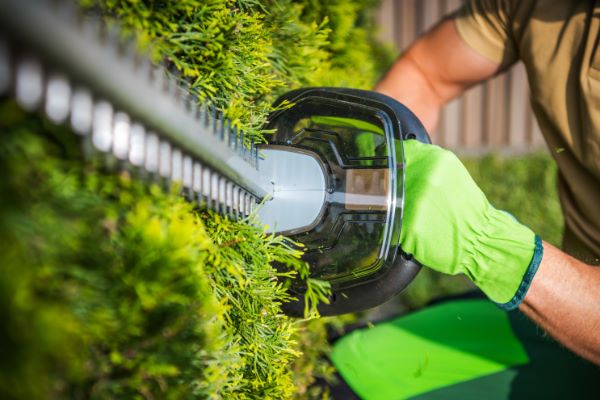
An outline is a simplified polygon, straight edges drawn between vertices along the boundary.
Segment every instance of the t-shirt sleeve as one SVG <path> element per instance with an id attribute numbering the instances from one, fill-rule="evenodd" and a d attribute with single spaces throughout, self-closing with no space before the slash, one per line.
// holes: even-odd
<path id="1" fill-rule="evenodd" d="M 456 27 L 461 38 L 478 53 L 494 62 L 504 65 L 510 65 L 518 60 L 518 50 L 511 32 L 511 10 L 513 6 L 512 1 L 492 0 L 468 0 L 457 12 L 454 16 Z"/>

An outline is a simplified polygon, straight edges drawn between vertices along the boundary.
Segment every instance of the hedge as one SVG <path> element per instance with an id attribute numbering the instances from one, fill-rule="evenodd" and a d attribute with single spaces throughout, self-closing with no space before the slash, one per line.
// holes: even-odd
<path id="1" fill-rule="evenodd" d="M 84 160 L 80 143 L 66 128 L 53 126 L 41 117 L 22 112 L 12 101 L 3 98 L 0 104 L 0 336 L 0 399 L 104 398 L 208 398 L 243 399 L 320 398 L 327 395 L 311 383 L 318 377 L 331 378 L 332 368 L 327 362 L 326 321 L 319 319 L 294 320 L 281 314 L 280 304 L 288 299 L 284 286 L 285 278 L 307 272 L 297 253 L 283 238 L 266 234 L 249 221 L 232 221 L 210 212 L 193 207 L 177 195 L 177 189 L 140 181 L 130 171 L 108 172 L 101 160 Z M 287 0 L 164 0 L 81 0 L 91 16 L 100 13 L 108 24 L 119 24 L 124 36 L 134 36 L 143 51 L 189 81 L 202 98 L 215 104 L 255 141 L 261 141 L 261 126 L 275 96 L 291 88 L 308 85 L 371 86 L 377 70 L 379 49 L 373 45 L 369 12 L 372 0 L 291 1 Z M 290 269 L 276 271 L 271 265 L 276 260 Z M 316 285 L 312 301 L 320 297 L 322 288 Z"/>

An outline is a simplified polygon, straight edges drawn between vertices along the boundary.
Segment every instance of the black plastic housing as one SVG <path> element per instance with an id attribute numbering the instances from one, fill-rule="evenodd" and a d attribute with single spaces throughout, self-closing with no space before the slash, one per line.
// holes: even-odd
<path id="1" fill-rule="evenodd" d="M 334 231 L 313 227 L 309 231 L 295 232 L 286 232 L 291 238 L 306 245 L 308 251 L 303 258 L 311 265 L 311 277 L 331 281 L 332 291 L 329 304 L 319 304 L 319 312 L 325 316 L 360 311 L 382 304 L 401 291 L 414 279 L 420 268 L 418 263 L 402 252 L 399 243 L 404 195 L 403 184 L 404 180 L 402 140 L 413 139 L 430 144 L 430 138 L 418 118 L 407 108 L 396 100 L 382 94 L 370 91 L 342 88 L 315 87 L 290 91 L 276 100 L 275 106 L 282 109 L 271 114 L 266 129 L 273 129 L 274 133 L 269 140 L 269 144 L 302 148 L 322 154 L 323 143 L 315 145 L 309 140 L 298 139 L 299 134 L 294 130 L 297 122 L 308 117 L 327 119 L 353 119 L 371 126 L 377 125 L 382 131 L 382 135 L 394 141 L 391 151 L 389 145 L 380 157 L 371 157 L 366 161 L 344 157 L 334 149 L 338 162 L 331 162 L 332 155 L 321 154 L 322 161 L 330 171 L 332 181 L 339 180 L 338 176 L 344 175 L 346 167 L 355 171 L 388 168 L 394 174 L 397 185 L 390 188 L 394 195 L 393 207 L 396 214 L 391 218 L 383 211 L 355 211 L 341 210 L 339 205 L 324 215 L 323 219 L 331 218 L 330 225 L 337 224 L 342 219 L 358 219 L 366 228 L 371 219 L 380 226 L 392 224 L 385 240 L 393 244 L 386 247 L 386 252 L 380 251 L 379 257 L 370 268 L 360 268 L 360 263 L 357 259 L 356 271 L 352 271 L 354 259 L 353 251 L 349 251 L 343 268 L 333 268 L 327 263 L 333 258 L 326 253 L 337 250 L 333 245 L 319 246 L 320 241 L 328 241 L 326 234 Z M 293 281 L 290 291 L 297 300 L 283 305 L 287 315 L 302 316 L 304 308 L 303 295 L 305 288 L 301 280 Z M 343 148 L 339 141 L 345 137 L 335 132 L 328 132 L 335 136 L 335 140 L 329 139 L 332 148 Z M 372 238 L 366 233 L 364 246 L 374 246 L 366 242 Z M 350 248 L 357 253 L 361 243 Z M 343 252 L 345 244 L 335 243 Z M 389 165 L 393 159 L 398 165 Z M 332 182 L 332 189 L 338 183 Z M 369 166 L 359 166 L 368 162 Z"/>

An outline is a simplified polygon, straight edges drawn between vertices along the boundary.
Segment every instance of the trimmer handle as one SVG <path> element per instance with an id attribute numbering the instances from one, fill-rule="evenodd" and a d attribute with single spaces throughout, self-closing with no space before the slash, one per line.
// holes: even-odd
<path id="1" fill-rule="evenodd" d="M 386 95 L 372 91 L 347 88 L 332 88 L 333 91 L 342 94 L 346 94 L 354 96 L 358 96 L 384 104 L 392 110 L 401 128 L 400 135 L 397 135 L 396 139 L 406 140 L 413 139 L 419 140 L 420 142 L 430 144 L 431 140 L 425 128 L 415 114 L 400 102 Z"/>

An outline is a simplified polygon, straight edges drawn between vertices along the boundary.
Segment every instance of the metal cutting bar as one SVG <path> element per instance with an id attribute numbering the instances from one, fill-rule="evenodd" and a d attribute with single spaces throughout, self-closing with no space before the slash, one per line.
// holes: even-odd
<path id="1" fill-rule="evenodd" d="M 129 55 L 117 39 L 118 35 L 102 35 L 99 22 L 84 20 L 76 7 L 66 1 L 20 0 L 0 0 L 0 58 L 16 54 L 16 59 L 0 61 L 0 92 L 7 87 L 6 79 L 14 81 L 14 93 L 20 105 L 29 110 L 43 108 L 48 117 L 58 123 L 68 118 L 74 130 L 83 135 L 91 135 L 95 148 L 102 152 L 111 152 L 117 157 L 171 179 L 180 181 L 191 190 L 205 196 L 209 202 L 216 202 L 223 212 L 247 214 L 255 202 L 273 193 L 273 184 L 259 173 L 256 148 L 244 149 L 239 135 L 233 137 L 229 123 L 209 112 L 206 107 L 197 106 L 197 101 L 174 79 L 166 76 L 164 69 L 152 67 L 149 61 L 134 52 Z M 224 182 L 219 184 L 202 185 L 206 173 L 210 182 Z M 251 197 L 250 206 L 244 203 Z"/>

